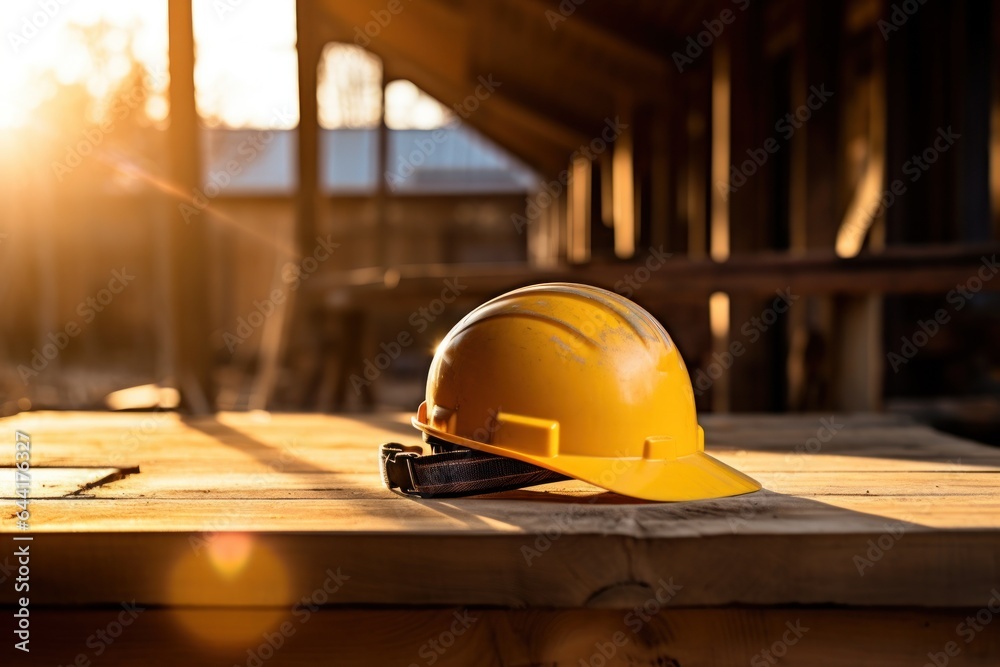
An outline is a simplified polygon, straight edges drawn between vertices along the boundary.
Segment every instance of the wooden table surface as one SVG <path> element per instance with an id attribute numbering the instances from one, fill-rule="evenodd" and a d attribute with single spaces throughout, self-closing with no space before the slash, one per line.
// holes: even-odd
<path id="1" fill-rule="evenodd" d="M 475 609 L 487 619 L 435 664 L 579 664 L 618 628 L 629 626 L 627 613 L 657 597 L 670 603 L 643 624 L 612 659 L 647 664 L 746 664 L 783 635 L 784 623 L 801 617 L 828 630 L 811 630 L 781 664 L 820 664 L 855 626 L 858 656 L 876 655 L 885 664 L 917 664 L 955 639 L 963 650 L 952 664 L 1000 664 L 1000 618 L 966 646 L 955 624 L 989 606 L 1000 581 L 1000 450 L 953 437 L 900 418 L 874 415 L 704 416 L 708 452 L 762 481 L 766 490 L 740 497 L 674 504 L 643 503 L 572 481 L 479 498 L 424 500 L 402 497 L 381 487 L 375 448 L 381 441 L 420 442 L 406 415 L 335 416 L 234 413 L 190 421 L 171 413 L 26 413 L 0 421 L 3 511 L 0 532 L 17 533 L 13 490 L 14 430 L 31 436 L 31 604 L 49 609 L 37 622 L 59 636 L 58 651 L 89 651 L 83 629 L 66 639 L 65 627 L 102 627 L 124 600 L 146 606 L 145 618 L 174 620 L 140 625 L 117 648 L 127 657 L 165 634 L 175 642 L 203 640 L 227 663 L 233 643 L 198 635 L 220 611 L 222 627 L 242 627 L 236 661 L 245 664 L 257 634 L 241 635 L 248 628 L 272 628 L 283 619 L 296 624 L 296 604 L 325 586 L 315 614 L 331 620 L 298 633 L 301 654 L 286 650 L 268 665 L 299 658 L 327 641 L 351 639 L 340 619 L 360 619 L 357 631 L 394 650 L 398 664 L 432 664 L 421 643 L 451 625 L 455 609 Z M 485 643 L 490 660 L 468 663 L 469 642 Z M 12 605 L 18 595 L 5 583 L 0 603 Z M 386 624 L 405 628 L 377 634 Z"/>

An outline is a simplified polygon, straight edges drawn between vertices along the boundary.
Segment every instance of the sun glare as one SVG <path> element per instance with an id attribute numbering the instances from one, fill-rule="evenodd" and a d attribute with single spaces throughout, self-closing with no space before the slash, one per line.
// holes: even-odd
<path id="1" fill-rule="evenodd" d="M 35 0 L 5 0 L 0 6 L 0 32 L 6 42 L 0 50 L 0 130 L 25 128 L 37 122 L 37 109 L 73 88 L 84 91 L 91 101 L 89 116 L 106 114 L 136 71 L 143 72 L 147 89 L 143 109 L 147 118 L 156 123 L 168 116 L 167 85 L 168 42 L 166 1 L 103 0 L 39 3 Z M 197 106 L 204 123 L 211 127 L 291 129 L 298 124 L 295 0 L 273 0 L 232 5 L 211 0 L 193 0 L 193 14 L 196 45 L 195 81 Z M 381 109 L 381 63 L 377 57 L 353 45 L 329 44 L 320 76 L 319 96 L 321 124 L 325 127 L 376 127 Z M 408 81 L 390 81 L 385 90 L 386 122 L 392 129 L 432 129 L 451 121 L 449 110 Z M 65 121 L 102 122 L 102 117 L 68 118 L 71 107 L 59 103 L 51 105 Z"/>
<path id="2" fill-rule="evenodd" d="M 409 80 L 396 80 L 389 83 L 386 88 L 386 124 L 392 129 L 432 129 L 440 127 L 448 123 L 452 117 L 446 107 L 422 91 Z"/>
<path id="3" fill-rule="evenodd" d="M 209 126 L 291 129 L 298 124 L 298 99 L 295 12 L 295 0 L 269 0 L 265 2 L 226 3 L 213 0 L 195 0 L 193 6 L 196 47 L 195 81 L 197 106 L 200 114 Z"/>
<path id="4" fill-rule="evenodd" d="M 166 2 L 133 2 L 129 0 L 92 0 L 69 3 L 39 3 L 35 0 L 9 0 L 0 5 L 0 30 L 4 43 L 0 49 L 0 130 L 28 127 L 40 105 L 58 92 L 57 86 L 83 85 L 88 93 L 99 102 L 114 91 L 129 73 L 134 62 L 151 72 L 165 71 L 167 59 Z M 167 81 L 163 81 L 150 99 L 161 96 Z"/>

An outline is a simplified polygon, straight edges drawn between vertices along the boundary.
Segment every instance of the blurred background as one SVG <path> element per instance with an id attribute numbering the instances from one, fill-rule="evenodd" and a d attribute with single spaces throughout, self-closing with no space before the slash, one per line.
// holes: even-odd
<path id="1" fill-rule="evenodd" d="M 548 280 L 585 282 L 611 289 L 642 304 L 666 325 L 686 360 L 702 411 L 889 411 L 907 413 L 963 435 L 1000 443 L 1000 269 L 994 259 L 1000 237 L 1000 11 L 991 2 L 720 0 L 716 2 L 544 0 L 8 0 L 0 15 L 0 415 L 35 409 L 125 409 L 349 411 L 416 408 L 434 348 L 455 322 L 476 305 L 511 288 Z"/>

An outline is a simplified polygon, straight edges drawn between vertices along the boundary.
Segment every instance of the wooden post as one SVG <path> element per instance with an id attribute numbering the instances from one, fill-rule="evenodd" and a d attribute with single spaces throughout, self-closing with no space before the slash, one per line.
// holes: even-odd
<path id="1" fill-rule="evenodd" d="M 299 120 L 296 145 L 297 189 L 295 200 L 296 213 L 293 237 L 296 257 L 278 258 L 279 275 L 282 262 L 293 261 L 312 253 L 317 237 L 316 221 L 319 192 L 319 137 L 317 88 L 318 84 L 318 67 L 322 52 L 322 43 L 318 35 L 313 4 L 296 1 Z M 271 403 L 281 364 L 286 355 L 288 342 L 292 332 L 305 331 L 314 326 L 312 301 L 308 290 L 286 291 L 286 301 L 266 323 L 262 336 L 258 373 L 254 380 L 248 403 L 249 409 L 267 409 Z M 314 386 L 319 380 L 315 378 L 296 378 L 300 386 Z M 322 373 L 323 364 L 316 364 L 313 373 Z"/>
<path id="2" fill-rule="evenodd" d="M 952 50 L 957 52 L 961 77 L 951 77 L 952 99 L 956 101 L 955 108 L 961 110 L 960 121 L 964 130 L 963 138 L 956 147 L 955 164 L 959 186 L 954 207 L 958 223 L 957 236 L 963 243 L 988 243 L 993 237 L 990 194 L 990 96 L 991 80 L 997 77 L 996 71 L 991 71 L 991 24 L 997 11 L 994 3 L 980 3 L 967 0 L 956 4 L 953 10 L 955 23 L 951 34 Z"/>
<path id="3" fill-rule="evenodd" d="M 577 157 L 571 163 L 569 167 L 571 175 L 567 190 L 567 202 L 568 258 L 571 263 L 583 263 L 589 261 L 591 255 L 590 238 L 591 212 L 591 181 L 592 165 L 589 159 L 582 157 Z"/>
<path id="4" fill-rule="evenodd" d="M 731 150 L 731 97 L 730 32 L 726 30 L 713 46 L 711 100 L 710 213 L 710 256 L 713 261 L 722 262 L 727 260 L 730 254 L 729 203 L 728 193 L 717 185 L 728 180 Z M 712 338 L 713 358 L 722 358 L 727 354 L 730 343 L 730 322 L 731 308 L 729 295 L 720 292 L 711 295 L 709 305 L 710 327 Z M 723 373 L 714 383 L 712 389 L 712 411 L 723 413 L 730 410 L 731 377 L 729 373 Z"/>
<path id="5" fill-rule="evenodd" d="M 990 192 L 993 227 L 993 237 L 995 241 L 1000 241 L 1000 8 L 990 4 L 993 14 L 991 18 L 992 34 L 990 41 L 992 63 L 990 68 L 992 72 L 991 91 L 992 89 L 991 109 L 990 150 L 989 166 L 990 176 Z"/>
<path id="6" fill-rule="evenodd" d="M 791 156 L 787 146 L 783 145 L 760 166 L 752 159 L 768 141 L 784 140 L 774 132 L 774 124 L 787 110 L 784 91 L 788 85 L 780 55 L 773 60 L 767 56 L 768 31 L 765 27 L 765 6 L 751 3 L 724 35 L 730 56 L 727 63 L 717 63 L 716 74 L 720 78 L 724 66 L 728 65 L 730 121 L 720 129 L 730 134 L 727 172 L 715 168 L 715 164 L 726 164 L 719 155 L 713 166 L 713 257 L 722 258 L 718 229 L 728 236 L 728 255 L 733 259 L 770 250 L 783 250 L 785 239 L 777 230 L 785 228 L 784 208 L 772 193 L 787 193 L 787 181 L 779 185 L 774 181 L 785 178 L 784 162 Z M 762 333 L 752 323 L 771 307 L 776 295 L 752 295 L 733 292 L 729 299 L 730 345 L 738 343 L 742 352 L 729 371 L 729 408 L 732 412 L 781 410 L 785 408 L 786 377 L 784 351 L 784 329 L 792 312 L 780 315 L 782 319 Z M 715 216 L 725 212 L 725 224 Z M 714 145 L 713 154 L 724 147 Z M 776 283 L 772 290 L 785 287 Z"/>
<path id="7" fill-rule="evenodd" d="M 688 256 L 692 259 L 704 259 L 706 255 L 706 219 L 705 190 L 707 186 L 704 173 L 706 160 L 704 151 L 706 142 L 705 133 L 706 122 L 702 110 L 689 110 L 688 125 L 690 133 L 689 162 L 686 166 L 686 202 L 688 233 Z"/>
<path id="8" fill-rule="evenodd" d="M 637 229 L 636 219 L 633 132 L 632 127 L 634 120 L 630 103 L 624 105 L 622 116 L 625 126 L 621 134 L 614 141 L 612 157 L 612 197 L 614 240 L 615 256 L 624 259 L 632 257 L 635 252 Z"/>
<path id="9" fill-rule="evenodd" d="M 175 368 L 174 382 L 180 391 L 182 408 L 198 415 L 214 411 L 215 387 L 212 374 L 213 366 L 209 337 L 210 329 L 207 283 L 208 256 L 204 223 L 196 221 L 189 224 L 177 207 L 174 212 L 168 247 L 171 269 L 171 301 L 173 328 L 169 333 Z M 170 148 L 170 178 L 174 185 L 185 193 L 192 192 L 199 186 L 200 170 L 199 132 L 194 90 L 194 43 L 191 0 L 168 0 L 170 99 L 170 120 L 167 143 Z"/>
<path id="10" fill-rule="evenodd" d="M 728 259 L 730 252 L 729 196 L 726 190 L 718 186 L 728 181 L 731 153 L 731 78 L 729 37 L 731 32 L 725 30 L 713 46 L 712 92 L 711 106 L 711 173 L 710 196 L 711 203 L 710 218 L 710 258 L 719 263 Z"/>
<path id="11" fill-rule="evenodd" d="M 296 231 L 295 235 L 298 252 L 303 255 L 311 251 L 316 235 L 317 201 L 319 194 L 319 130 L 317 93 L 318 81 L 318 66 L 322 51 L 322 45 L 316 31 L 313 3 L 298 1 L 296 5 L 299 115 L 297 153 L 298 189 L 296 199 Z M 383 175 L 379 173 L 379 180 L 383 180 Z"/>
<path id="12" fill-rule="evenodd" d="M 668 134 L 669 108 L 667 104 L 657 104 L 651 126 L 651 145 L 652 153 L 650 167 L 650 242 L 655 247 L 664 246 L 668 248 L 671 240 L 670 232 L 672 213 L 671 205 L 672 201 L 670 182 L 671 166 Z"/>
<path id="13" fill-rule="evenodd" d="M 830 342 L 833 395 L 833 408 L 843 410 L 872 411 L 881 409 L 885 362 L 882 347 L 882 294 L 874 290 L 869 294 L 826 301 L 825 305 L 831 315 L 825 326 Z M 867 234 L 868 251 L 874 254 L 884 251 L 886 238 L 885 213 L 876 217 L 852 245 L 842 231 L 865 222 L 871 211 L 877 208 L 878 199 L 885 188 L 887 114 L 887 44 L 878 30 L 870 30 L 872 66 L 868 84 L 868 163 L 866 172 L 859 180 L 834 242 L 838 254 L 851 256 L 859 252 Z M 813 23 L 815 33 L 820 33 L 829 20 Z M 833 225 L 827 225 L 825 242 L 829 243 Z M 819 209 L 810 217 L 814 220 L 823 220 Z M 829 138 L 836 135 L 833 127 L 823 135 Z M 812 188 L 819 200 L 822 193 L 817 185 Z M 832 150 L 829 146 L 820 146 L 821 151 Z"/>
<path id="14" fill-rule="evenodd" d="M 601 153 L 598 161 L 600 193 L 601 209 L 601 220 L 603 225 L 609 228 L 613 226 L 614 220 L 613 197 L 612 170 L 612 156 L 611 152 L 607 150 Z"/>
<path id="15" fill-rule="evenodd" d="M 386 100 L 385 96 L 386 86 L 389 80 L 385 71 L 386 65 L 384 61 L 380 83 L 380 90 L 381 108 L 379 116 L 377 159 L 377 184 L 375 196 L 376 202 L 376 265 L 386 267 L 389 259 L 389 240 L 391 236 L 387 231 L 388 205 L 389 190 L 386 178 L 389 168 L 389 143 L 390 135 L 386 120 Z"/>

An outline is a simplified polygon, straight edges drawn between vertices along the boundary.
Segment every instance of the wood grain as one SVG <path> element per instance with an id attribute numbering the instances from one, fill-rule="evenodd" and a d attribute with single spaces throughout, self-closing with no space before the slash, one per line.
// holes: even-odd
<path id="1" fill-rule="evenodd" d="M 115 625 L 123 608 L 48 611 L 38 622 L 31 664 L 70 664 L 81 653 L 94 664 L 167 666 L 182 664 L 242 665 L 417 665 L 497 667 L 577 667 L 585 665 L 644 667 L 738 667 L 773 664 L 762 653 L 768 651 L 777 663 L 788 667 L 871 664 L 887 667 L 922 666 L 953 641 L 959 652 L 948 664 L 972 667 L 994 667 L 993 657 L 1000 651 L 1000 633 L 990 631 L 959 636 L 955 630 L 975 609 L 915 613 L 892 610 L 860 610 L 850 614 L 829 610 L 791 608 L 713 610 L 673 608 L 673 604 L 653 615 L 638 616 L 633 610 L 504 611 L 472 608 L 357 610 L 322 608 L 312 613 L 307 607 L 254 609 L 144 609 L 111 645 L 102 642 L 96 633 Z M 271 652 L 267 639 L 280 648 Z M 11 650 L 6 642 L 0 656 Z"/>
<path id="2" fill-rule="evenodd" d="M 269 605 L 290 603 L 296 588 L 333 566 L 351 573 L 355 585 L 344 591 L 344 604 L 465 604 L 542 607 L 629 606 L 662 576 L 683 582 L 689 606 L 820 604 L 879 606 L 969 607 L 977 604 L 1000 572 L 1000 452 L 899 418 L 870 415 L 706 416 L 708 451 L 760 479 L 766 490 L 734 498 L 668 504 L 638 502 L 574 481 L 489 496 L 443 500 L 416 500 L 385 491 L 376 473 L 375 446 L 385 440 L 419 443 L 406 415 L 391 413 L 359 417 L 243 413 L 188 420 L 166 413 L 28 413 L 0 422 L 0 439 L 12 442 L 14 428 L 32 435 L 32 466 L 139 466 L 141 472 L 60 498 L 51 491 L 32 499 L 33 562 L 32 599 L 41 604 L 111 604 L 128 596 L 163 606 Z M 1 450 L 0 465 L 11 465 L 12 447 Z M 13 593 L 3 590 L 0 603 L 10 603 Z"/>

